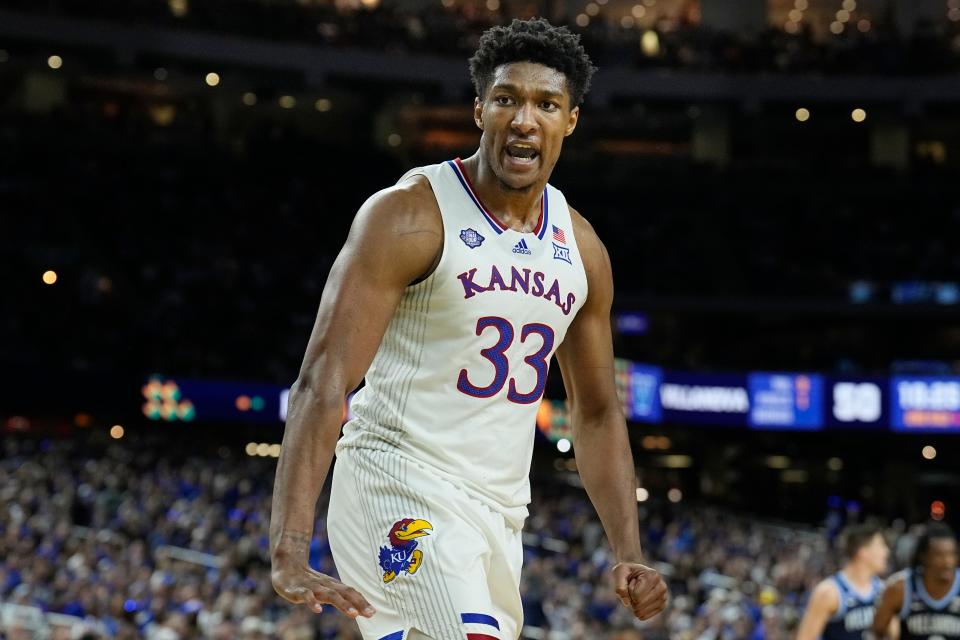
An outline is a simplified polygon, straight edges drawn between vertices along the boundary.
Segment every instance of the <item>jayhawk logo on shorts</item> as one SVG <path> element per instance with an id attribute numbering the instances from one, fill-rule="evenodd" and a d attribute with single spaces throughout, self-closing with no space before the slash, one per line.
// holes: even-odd
<path id="1" fill-rule="evenodd" d="M 420 568 L 423 560 L 423 550 L 417 549 L 418 543 L 416 538 L 428 535 L 433 528 L 430 522 L 420 519 L 406 518 L 395 523 L 388 534 L 389 546 L 381 547 L 379 554 L 379 564 L 383 571 L 383 583 L 391 583 L 402 571 L 412 575 Z"/>

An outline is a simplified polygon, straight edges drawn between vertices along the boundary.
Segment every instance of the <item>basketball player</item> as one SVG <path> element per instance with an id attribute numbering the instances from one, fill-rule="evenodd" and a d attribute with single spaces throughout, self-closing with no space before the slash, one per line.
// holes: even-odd
<path id="1" fill-rule="evenodd" d="M 607 534 L 616 564 L 612 571 L 619 600 L 643 621 L 665 608 L 667 588 L 657 572 L 643 564 L 635 498 L 635 475 L 625 423 L 615 390 L 610 318 L 613 282 L 608 255 L 592 228 L 548 181 L 565 137 L 573 133 L 594 68 L 575 35 L 537 18 L 487 30 L 469 64 L 477 93 L 473 115 L 483 135 L 473 156 L 411 170 L 395 186 L 375 194 L 362 207 L 328 279 L 298 379 L 291 390 L 287 424 L 276 478 L 271 526 L 272 581 L 280 596 L 318 611 L 325 602 L 356 618 L 366 640 L 516 640 L 523 626 L 519 582 L 522 558 L 521 531 L 530 497 L 529 476 L 537 409 L 543 395 L 550 359 L 556 352 L 571 404 L 578 468 Z M 307 562 L 315 509 L 335 448 L 337 453 L 328 518 L 329 541 L 342 583 L 312 570 Z M 353 415 L 338 443 L 344 397 L 365 378 L 366 384 L 353 399 Z"/>
<path id="2" fill-rule="evenodd" d="M 872 630 L 876 603 L 882 588 L 882 582 L 878 575 L 886 570 L 889 554 L 889 549 L 879 527 L 868 525 L 853 525 L 844 532 L 844 549 L 847 561 L 842 570 L 818 584 L 812 594 L 797 634 L 797 640 L 861 640 Z"/>
<path id="3" fill-rule="evenodd" d="M 874 623 L 874 630 L 878 637 L 896 637 L 883 634 L 895 618 L 899 619 L 900 640 L 943 640 L 960 638 L 960 573 L 958 569 L 958 555 L 956 538 L 950 528 L 942 524 L 931 524 L 918 540 L 912 567 L 891 577 L 878 607 Z"/>

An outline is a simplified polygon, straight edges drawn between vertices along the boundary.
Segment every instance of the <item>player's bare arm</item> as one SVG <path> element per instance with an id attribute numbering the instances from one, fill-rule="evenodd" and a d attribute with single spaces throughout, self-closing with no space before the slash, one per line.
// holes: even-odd
<path id="1" fill-rule="evenodd" d="M 612 271 L 607 251 L 589 223 L 571 208 L 574 228 L 588 280 L 588 298 L 573 321 L 557 354 L 571 408 L 577 465 L 586 490 L 598 513 L 618 564 L 614 568 L 616 590 L 621 600 L 640 620 L 647 620 L 664 610 L 667 599 L 667 586 L 657 572 L 643 564 L 636 504 L 636 478 L 626 424 L 614 383 L 614 361 L 610 320 L 613 295 Z"/>
<path id="2" fill-rule="evenodd" d="M 270 532 L 273 586 L 279 595 L 294 603 L 304 604 L 317 612 L 325 602 L 352 616 L 374 614 L 373 609 L 360 593 L 308 567 L 308 553 L 314 527 L 316 503 L 328 473 L 341 426 L 345 395 L 359 385 L 368 368 L 405 288 L 431 272 L 443 246 L 442 221 L 428 181 L 420 176 L 372 196 L 359 210 L 346 242 L 329 274 L 298 378 L 290 390 L 288 414 L 274 488 Z"/>
<path id="3" fill-rule="evenodd" d="M 797 632 L 796 640 L 819 640 L 829 620 L 837 611 L 840 604 L 838 590 L 831 580 L 823 580 L 816 586 L 811 596 Z"/>
<path id="4" fill-rule="evenodd" d="M 896 640 L 899 635 L 899 626 L 897 619 L 897 615 L 903 605 L 905 577 L 903 573 L 893 575 L 888 581 L 876 610 L 874 621 L 873 632 L 877 639 L 887 639 Z"/>

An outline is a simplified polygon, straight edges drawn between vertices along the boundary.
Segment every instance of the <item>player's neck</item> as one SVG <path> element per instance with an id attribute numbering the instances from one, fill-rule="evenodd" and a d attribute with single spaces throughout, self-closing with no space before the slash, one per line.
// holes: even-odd
<path id="1" fill-rule="evenodd" d="M 945 580 L 939 579 L 936 575 L 925 573 L 922 578 L 924 587 L 931 598 L 938 600 L 944 597 L 952 588 L 954 584 L 955 578 L 950 580 Z"/>
<path id="2" fill-rule="evenodd" d="M 525 189 L 513 189 L 504 184 L 493 172 L 478 152 L 472 156 L 461 161 L 462 166 L 467 173 L 477 196 L 488 211 L 507 227 L 517 230 L 528 232 L 535 229 L 540 219 L 541 202 L 546 180 L 538 181 Z"/>
<path id="3" fill-rule="evenodd" d="M 849 582 L 859 591 L 866 592 L 871 588 L 874 575 L 873 571 L 867 566 L 860 562 L 853 561 L 848 563 L 843 569 L 842 572 Z"/>

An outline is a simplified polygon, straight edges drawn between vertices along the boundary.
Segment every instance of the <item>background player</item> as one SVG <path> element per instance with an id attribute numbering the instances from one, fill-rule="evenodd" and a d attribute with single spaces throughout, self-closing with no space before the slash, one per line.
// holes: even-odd
<path id="1" fill-rule="evenodd" d="M 478 94 L 473 115 L 482 133 L 480 148 L 470 159 L 413 170 L 395 187 L 376 194 L 361 209 L 329 277 L 298 380 L 292 389 L 282 454 L 278 465 L 271 522 L 272 580 L 279 595 L 317 610 L 327 602 L 356 618 L 366 638 L 460 637 L 474 625 L 485 625 L 477 638 L 517 638 L 523 620 L 519 594 L 520 531 L 529 495 L 528 477 L 535 416 L 551 355 L 556 348 L 571 404 L 579 472 L 607 533 L 615 560 L 614 579 L 618 597 L 643 620 L 665 608 L 667 588 L 657 573 L 641 563 L 633 465 L 625 422 L 615 389 L 610 317 L 613 283 L 608 255 L 590 226 L 547 182 L 566 136 L 573 133 L 593 69 L 576 37 L 541 20 L 519 21 L 486 32 L 470 65 Z M 364 595 L 307 566 L 316 503 L 339 436 L 343 398 L 366 376 L 367 385 L 353 404 L 359 418 L 347 425 L 339 447 L 328 527 L 340 576 L 360 587 Z"/>
<path id="2" fill-rule="evenodd" d="M 844 550 L 847 561 L 842 570 L 819 583 L 813 592 L 797 633 L 797 640 L 861 640 L 873 626 L 876 602 L 882 590 L 882 580 L 877 576 L 886 570 L 889 554 L 889 548 L 884 538 L 880 527 L 871 525 L 853 525 L 844 532 Z"/>
<path id="3" fill-rule="evenodd" d="M 960 575 L 958 571 L 958 553 L 956 539 L 951 529 L 944 524 L 931 524 L 918 540 L 912 567 L 891 577 L 878 607 L 874 623 L 874 631 L 880 637 L 896 637 L 892 635 L 884 635 L 893 619 L 899 619 L 900 640 L 945 640 L 949 638 L 960 638 Z"/>

